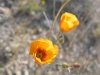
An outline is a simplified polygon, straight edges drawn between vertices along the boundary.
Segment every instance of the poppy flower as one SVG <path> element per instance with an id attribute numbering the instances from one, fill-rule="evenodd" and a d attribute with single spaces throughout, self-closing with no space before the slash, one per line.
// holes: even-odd
<path id="1" fill-rule="evenodd" d="M 59 53 L 58 46 L 56 45 L 53 46 L 52 41 L 40 38 L 34 41 L 30 44 L 30 50 L 29 54 L 33 56 L 35 60 L 35 61 L 40 68 L 40 64 L 50 64 L 54 59 L 57 55 Z"/>
<path id="2" fill-rule="evenodd" d="M 79 22 L 76 16 L 70 13 L 66 12 L 65 13 L 61 15 L 60 24 L 60 30 L 64 32 L 68 32 L 76 28 L 79 24 Z"/>

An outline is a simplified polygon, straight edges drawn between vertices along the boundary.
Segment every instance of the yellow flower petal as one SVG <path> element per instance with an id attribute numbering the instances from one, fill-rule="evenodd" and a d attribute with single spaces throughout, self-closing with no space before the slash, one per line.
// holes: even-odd
<path id="1" fill-rule="evenodd" d="M 60 21 L 60 30 L 64 32 L 68 32 L 74 29 L 78 26 L 79 22 L 75 15 L 71 14 L 72 13 L 64 12 L 66 13 L 62 14 Z"/>
<path id="2" fill-rule="evenodd" d="M 60 27 L 61 31 L 69 31 L 68 24 L 66 20 L 60 22 Z"/>
<path id="3" fill-rule="evenodd" d="M 54 45 L 54 49 L 56 50 L 52 50 L 55 52 L 53 53 L 57 55 L 59 53 L 59 49 L 57 45 Z"/>
<path id="4" fill-rule="evenodd" d="M 59 52 L 58 46 L 56 45 L 53 46 L 52 41 L 48 40 L 46 40 L 41 38 L 39 39 L 38 39 L 31 43 L 30 48 L 30 53 L 29 54 L 33 55 L 34 58 L 38 66 L 40 67 L 40 64 L 50 64 L 58 54 Z"/>
<path id="5" fill-rule="evenodd" d="M 73 18 L 71 18 L 68 20 L 74 24 L 74 25 L 78 25 L 79 23 L 79 22 L 75 15 L 74 14 Z"/>
<path id="6" fill-rule="evenodd" d="M 33 52 L 37 49 L 38 45 L 37 45 L 36 41 L 34 42 L 32 42 L 30 46 L 30 50 L 29 54 L 32 55 L 33 55 Z"/>
<path id="7" fill-rule="evenodd" d="M 67 21 L 67 23 L 69 30 L 71 30 L 76 27 L 75 26 L 72 22 Z"/>

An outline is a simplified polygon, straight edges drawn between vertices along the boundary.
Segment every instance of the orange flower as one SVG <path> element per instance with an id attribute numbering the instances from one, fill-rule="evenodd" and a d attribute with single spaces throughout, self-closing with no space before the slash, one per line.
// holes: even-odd
<path id="1" fill-rule="evenodd" d="M 58 46 L 56 45 L 53 46 L 52 42 L 49 40 L 47 40 L 40 38 L 32 42 L 30 46 L 30 52 L 29 53 L 31 56 L 32 54 L 38 66 L 40 67 L 40 63 L 43 64 L 50 64 L 54 59 L 57 55 L 59 51 L 58 50 Z"/>
<path id="2" fill-rule="evenodd" d="M 66 13 L 62 14 L 60 21 L 60 30 L 65 32 L 69 32 L 69 31 L 74 29 L 78 26 L 79 22 L 75 15 L 71 14 L 72 13 L 64 12 Z"/>

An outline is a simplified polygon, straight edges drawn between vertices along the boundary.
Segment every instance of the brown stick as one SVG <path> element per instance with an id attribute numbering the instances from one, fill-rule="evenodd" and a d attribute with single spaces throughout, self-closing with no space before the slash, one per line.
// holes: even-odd
<path id="1" fill-rule="evenodd" d="M 49 40 L 51 33 L 52 35 L 52 30 L 57 19 L 61 11 L 70 0 L 66 0 L 66 1 L 60 8 L 54 19 L 54 20 L 50 29 L 50 33 L 48 37 Z"/>

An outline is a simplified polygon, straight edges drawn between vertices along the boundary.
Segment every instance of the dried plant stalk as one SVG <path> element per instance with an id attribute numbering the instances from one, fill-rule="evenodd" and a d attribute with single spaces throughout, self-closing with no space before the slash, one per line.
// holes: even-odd
<path id="1" fill-rule="evenodd" d="M 66 0 L 66 1 L 60 8 L 54 19 L 54 20 L 50 29 L 50 34 L 49 34 L 48 38 L 49 40 L 51 33 L 52 35 L 52 30 L 57 19 L 60 13 L 65 6 L 67 4 L 69 4 L 67 3 L 71 0 Z"/>

